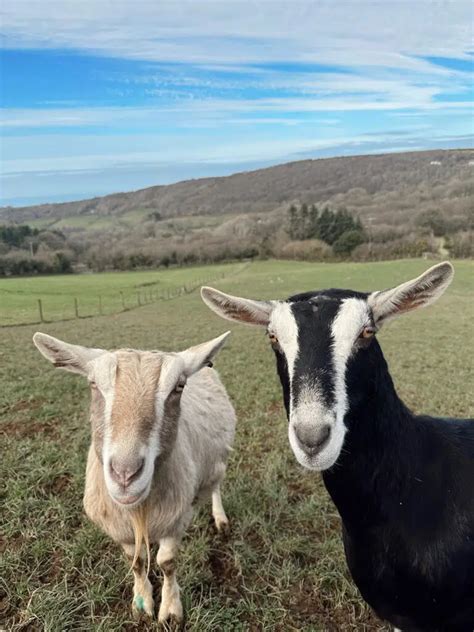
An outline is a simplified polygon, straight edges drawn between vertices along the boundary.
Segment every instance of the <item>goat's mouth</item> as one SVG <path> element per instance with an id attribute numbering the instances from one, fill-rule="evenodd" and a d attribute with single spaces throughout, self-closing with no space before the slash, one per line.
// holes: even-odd
<path id="1" fill-rule="evenodd" d="M 126 494 L 126 493 L 118 495 L 116 494 L 111 494 L 113 500 L 119 505 L 129 508 L 133 508 L 140 504 L 147 496 L 147 489 L 143 489 L 141 492 L 134 494 Z"/>

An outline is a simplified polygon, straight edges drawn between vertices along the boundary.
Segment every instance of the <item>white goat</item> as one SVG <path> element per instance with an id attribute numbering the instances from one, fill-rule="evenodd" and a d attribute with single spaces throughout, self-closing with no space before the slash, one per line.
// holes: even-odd
<path id="1" fill-rule="evenodd" d="M 92 439 L 87 464 L 84 505 L 88 517 L 102 528 L 112 539 L 121 544 L 132 566 L 134 577 L 133 611 L 151 616 L 154 608 L 151 583 L 148 578 L 150 543 L 159 543 L 157 563 L 163 572 L 163 582 L 159 621 L 182 620 L 183 612 L 176 575 L 175 560 L 181 538 L 192 517 L 193 505 L 197 499 L 212 496 L 212 512 L 218 531 L 228 529 L 228 521 L 221 502 L 220 485 L 225 473 L 227 456 L 234 438 L 235 414 L 226 392 L 216 372 L 209 366 L 212 358 L 222 346 L 229 332 L 217 338 L 179 353 L 128 350 L 108 351 L 69 344 L 42 333 L 35 333 L 34 343 L 43 355 L 56 366 L 88 377 L 91 388 L 91 410 Z"/>

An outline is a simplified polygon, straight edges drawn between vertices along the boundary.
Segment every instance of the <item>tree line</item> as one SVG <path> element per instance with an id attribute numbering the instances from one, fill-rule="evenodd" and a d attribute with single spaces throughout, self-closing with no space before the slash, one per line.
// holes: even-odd
<path id="1" fill-rule="evenodd" d="M 326 206 L 321 211 L 314 203 L 309 207 L 304 203 L 299 208 L 293 204 L 289 207 L 287 216 L 288 224 L 288 234 L 293 241 L 301 241 L 311 239 L 318 239 L 332 247 L 334 254 L 339 255 L 348 255 L 359 245 L 366 241 L 366 234 L 360 219 L 352 214 L 345 208 L 339 209 L 335 211 Z"/>
<path id="2" fill-rule="evenodd" d="M 118 220 L 116 225 L 97 231 L 81 228 L 40 228 L 11 223 L 0 225 L 0 276 L 11 276 L 66 273 L 80 271 L 128 270 L 193 265 L 254 258 L 282 258 L 314 261 L 350 259 L 356 261 L 381 260 L 431 255 L 438 256 L 441 248 L 449 251 L 452 257 L 474 257 L 474 211 L 463 217 L 443 215 L 438 209 L 430 209 L 414 215 L 409 223 L 398 219 L 390 224 L 384 223 L 376 212 L 375 222 L 366 230 L 357 213 L 344 207 L 333 207 L 329 204 L 293 204 L 268 213 L 258 213 L 235 216 L 223 216 L 220 222 L 208 224 L 205 217 L 201 223 L 194 218 L 162 218 L 158 211 L 149 213 L 143 220 L 127 225 Z"/>

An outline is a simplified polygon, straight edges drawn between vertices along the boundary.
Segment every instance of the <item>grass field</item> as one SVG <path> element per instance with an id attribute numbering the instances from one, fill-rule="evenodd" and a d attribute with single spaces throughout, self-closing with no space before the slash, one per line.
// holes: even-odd
<path id="1" fill-rule="evenodd" d="M 340 538 L 338 515 L 323 487 L 319 475 L 301 469 L 288 447 L 285 419 L 272 355 L 262 331 L 236 325 L 229 343 L 215 363 L 228 389 L 238 414 L 238 432 L 223 491 L 223 500 L 233 528 L 228 541 L 215 536 L 207 506 L 199 511 L 187 536 L 180 556 L 178 576 L 187 615 L 186 629 L 197 631 L 305 631 L 388 630 L 365 607 L 346 570 Z M 81 378 L 53 369 L 32 346 L 31 336 L 38 327 L 9 327 L 0 330 L 0 417 L 2 436 L 1 470 L 3 534 L 0 576 L 5 594 L 0 600 L 0 628 L 11 630 L 157 630 L 157 624 L 137 626 L 131 615 L 132 581 L 119 549 L 84 517 L 81 506 L 85 459 L 89 440 L 87 386 Z M 446 295 L 433 307 L 398 319 L 379 334 L 400 395 L 413 410 L 457 416 L 473 416 L 474 298 L 474 262 L 455 262 L 456 278 Z M 175 300 L 156 303 L 115 315 L 43 325 L 42 330 L 69 341 L 92 346 L 180 349 L 224 332 L 229 326 L 206 308 L 196 292 Z M 371 289 L 391 286 L 423 271 L 430 264 L 418 260 L 369 264 L 311 264 L 272 261 L 256 263 L 214 284 L 232 293 L 265 298 L 285 297 L 292 292 L 331 286 Z M 72 293 L 109 285 L 118 275 L 62 278 Z M 36 279 L 13 283 L 24 284 L 17 304 L 49 280 Z M 143 274 L 127 275 L 131 286 L 142 282 Z M 160 577 L 154 572 L 152 580 L 158 596 Z M 187 275 L 186 271 L 163 273 Z"/>
<path id="2" fill-rule="evenodd" d="M 39 322 L 38 298 L 42 300 L 44 318 L 48 321 L 55 321 L 74 317 L 75 313 L 74 299 L 77 298 L 80 316 L 99 315 L 99 298 L 105 315 L 123 311 L 123 304 L 128 309 L 136 307 L 139 300 L 145 302 L 149 292 L 153 291 L 155 295 L 187 285 L 194 285 L 200 280 L 209 280 L 233 273 L 242 267 L 242 264 L 223 264 L 223 265 L 180 268 L 164 271 L 114 272 L 98 274 L 66 275 L 20 278 L 0 278 L 0 326 Z"/>

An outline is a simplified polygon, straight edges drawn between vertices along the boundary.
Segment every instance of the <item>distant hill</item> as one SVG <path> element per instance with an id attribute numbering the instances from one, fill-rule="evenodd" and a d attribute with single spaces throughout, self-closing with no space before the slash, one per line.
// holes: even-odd
<path id="1" fill-rule="evenodd" d="M 114 194 L 86 200 L 56 204 L 45 204 L 18 208 L 8 207 L 0 208 L 0 220 L 22 223 L 43 220 L 48 224 L 67 218 L 105 217 L 109 220 L 139 211 L 143 213 L 156 211 L 164 218 L 199 215 L 266 213 L 295 202 L 323 204 L 328 203 L 353 209 L 363 218 L 369 218 L 377 223 L 392 224 L 413 213 L 435 208 L 446 214 L 463 217 L 474 208 L 474 149 L 444 150 L 310 160 L 304 160 L 229 176 L 185 181 L 165 186 L 156 186 L 131 192 Z"/>

